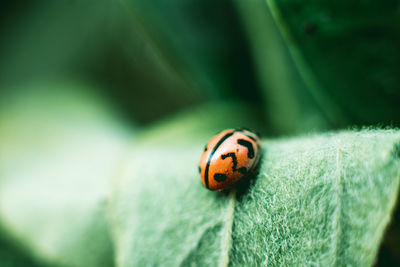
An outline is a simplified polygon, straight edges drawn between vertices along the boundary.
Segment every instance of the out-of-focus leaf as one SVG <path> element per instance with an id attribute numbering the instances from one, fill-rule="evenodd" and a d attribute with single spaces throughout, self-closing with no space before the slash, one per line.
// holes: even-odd
<path id="1" fill-rule="evenodd" d="M 0 266 L 5 267 L 38 267 L 43 266 L 34 262 L 31 258 L 26 255 L 16 247 L 12 246 L 1 237 L 0 238 Z"/>
<path id="2" fill-rule="evenodd" d="M 159 265 L 184 266 L 188 265 L 253 266 L 261 265 L 274 266 L 303 265 L 347 265 L 367 266 L 373 264 L 385 228 L 389 222 L 398 191 L 400 167 L 399 162 L 400 133 L 392 130 L 375 130 L 349 131 L 289 139 L 265 140 L 262 144 L 264 154 L 258 176 L 246 188 L 241 188 L 237 194 L 233 190 L 229 194 L 207 191 L 200 183 L 197 166 L 203 146 L 212 133 L 207 128 L 213 116 L 205 122 L 195 114 L 190 127 L 184 129 L 184 119 L 177 119 L 159 129 L 153 129 L 148 139 L 144 133 L 132 146 L 132 151 L 114 181 L 109 210 L 118 266 Z M 174 132 L 176 125 L 182 125 L 181 130 Z"/>
<path id="3" fill-rule="evenodd" d="M 125 148 L 128 131 L 115 113 L 110 111 L 107 102 L 83 85 L 59 82 L 55 83 L 38 84 L 25 91 L 24 95 L 3 95 L 0 116 L 0 224 L 2 232 L 24 246 L 25 250 L 41 261 L 62 266 L 113 266 L 113 249 L 108 230 L 108 223 L 104 210 L 109 187 L 109 179 L 113 174 Z"/>
<path id="4" fill-rule="evenodd" d="M 264 0 L 248 1 L 237 0 L 236 3 L 237 9 L 242 19 L 242 23 L 246 29 L 258 75 L 258 79 L 261 85 L 265 103 L 264 107 L 271 127 L 276 133 L 285 134 L 290 134 L 315 130 L 320 130 L 328 128 L 337 120 L 336 115 L 326 111 L 324 107 L 319 106 L 299 74 L 279 31 L 276 26 Z"/>
<path id="5" fill-rule="evenodd" d="M 400 266 L 400 211 L 399 200 L 395 209 L 393 218 L 390 225 L 387 230 L 379 252 L 377 261 L 376 266 Z"/>
<path id="6" fill-rule="evenodd" d="M 252 71 L 252 63 L 247 50 L 247 46 L 232 1 L 184 1 L 180 0 L 168 1 L 125 0 L 128 9 L 132 12 L 132 22 L 140 25 L 153 44 L 158 50 L 161 57 L 174 72 L 194 88 L 211 99 L 221 96 L 227 97 L 239 96 L 245 99 L 257 100 L 257 93 Z"/>
<path id="7" fill-rule="evenodd" d="M 13 87 L 17 84 L 44 79 L 78 79 L 92 82 L 97 85 L 98 90 L 104 93 L 122 109 L 127 117 L 137 122 L 147 123 L 164 116 L 168 113 L 207 100 L 207 95 L 200 91 L 192 88 L 172 71 L 160 58 L 156 51 L 139 29 L 139 26 L 132 23 L 130 14 L 120 1 L 95 0 L 83 1 L 59 1 L 46 0 L 31 2 L 29 8 L 25 8 L 26 2 L 19 8 L 17 2 L 13 2 L 3 7 L 2 17 L 4 21 L 0 21 L 0 34 L 3 38 L 0 44 L 0 56 L 2 60 L 0 67 L 0 86 L 2 90 Z M 14 7 L 17 11 L 5 19 L 5 13 L 9 14 Z"/>
<path id="8" fill-rule="evenodd" d="M 194 105 L 208 100 L 208 95 L 203 91 L 195 88 L 169 65 L 152 42 L 150 37 L 146 35 L 141 26 L 132 22 L 132 17 L 127 8 L 118 1 L 109 2 L 109 7 L 101 39 L 96 41 L 94 45 L 101 46 L 101 51 L 90 57 L 86 71 L 88 75 L 106 85 L 106 92 L 118 105 L 124 109 L 129 116 L 139 123 L 147 123 L 165 116 L 180 109 Z"/>
<path id="9" fill-rule="evenodd" d="M 268 133 L 269 129 L 262 124 L 262 116 L 258 115 L 261 111 L 241 102 L 227 101 L 225 102 L 213 102 L 201 105 L 177 114 L 170 118 L 154 124 L 138 134 L 137 138 L 140 138 L 141 145 L 147 143 L 151 144 L 162 143 L 175 137 L 185 136 L 179 142 L 190 146 L 192 141 L 196 141 L 199 137 L 205 140 L 210 137 L 210 134 L 215 134 L 226 128 L 232 127 L 235 128 L 246 127 L 260 133 Z"/>
<path id="10" fill-rule="evenodd" d="M 398 104 L 400 97 L 400 70 L 398 66 L 400 58 L 398 33 L 400 29 L 400 20 L 398 14 L 398 1 L 392 1 L 381 2 L 376 0 L 358 2 L 341 1 L 308 1 L 286 0 L 266 0 L 269 9 L 283 36 L 295 63 L 307 86 L 321 106 L 334 117 L 338 110 L 348 121 L 362 125 L 374 123 L 398 123 L 400 119 L 400 109 Z M 342 117 L 336 117 L 337 122 L 343 124 Z"/>
<path id="11" fill-rule="evenodd" d="M 9 19 L 8 24 L 3 25 L 2 40 L 0 47 L 0 54 L 2 61 L 0 68 L 0 84 L 3 90 L 16 83 L 53 78 L 63 75 L 78 76 L 82 71 L 82 66 L 86 60 L 90 59 L 100 49 L 102 45 L 90 43 L 94 40 L 99 40 L 101 22 L 104 20 L 105 12 L 107 6 L 104 1 L 76 1 L 72 3 L 65 1 L 44 1 L 30 3 L 30 8 L 22 13 L 22 9 L 15 20 Z M 17 0 L 14 5 L 18 6 Z M 75 71 L 80 68 L 80 72 Z"/>

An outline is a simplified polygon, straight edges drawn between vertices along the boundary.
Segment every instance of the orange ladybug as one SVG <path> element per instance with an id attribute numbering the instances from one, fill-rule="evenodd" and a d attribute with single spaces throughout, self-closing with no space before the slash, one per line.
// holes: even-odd
<path id="1" fill-rule="evenodd" d="M 208 142 L 200 159 L 199 170 L 202 183 L 207 189 L 214 190 L 221 190 L 230 188 L 238 181 L 254 170 L 258 163 L 260 158 L 260 147 L 258 135 L 247 129 L 229 129 L 223 131 L 215 136 Z"/>

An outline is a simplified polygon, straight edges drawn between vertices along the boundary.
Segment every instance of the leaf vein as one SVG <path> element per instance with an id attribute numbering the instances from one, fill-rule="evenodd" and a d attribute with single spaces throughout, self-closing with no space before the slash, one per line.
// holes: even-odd
<path id="1" fill-rule="evenodd" d="M 334 215 L 333 225 L 334 243 L 333 242 L 334 248 L 334 264 L 331 266 L 339 266 L 340 248 L 342 229 L 342 225 L 341 221 L 343 216 L 343 208 L 342 204 L 343 196 L 343 183 L 342 179 L 343 173 L 343 163 L 342 158 L 343 150 L 339 147 L 336 153 L 336 175 L 335 184 L 336 198 L 337 196 L 336 203 L 336 211 Z"/>
<path id="2" fill-rule="evenodd" d="M 232 245 L 232 230 L 233 224 L 234 214 L 236 199 L 236 193 L 237 191 L 238 190 L 234 189 L 230 192 L 229 196 L 230 200 L 227 209 L 227 211 L 225 219 L 225 228 L 223 232 L 223 235 L 221 239 L 221 257 L 218 266 L 223 267 L 227 267 L 229 264 L 229 255 Z"/>

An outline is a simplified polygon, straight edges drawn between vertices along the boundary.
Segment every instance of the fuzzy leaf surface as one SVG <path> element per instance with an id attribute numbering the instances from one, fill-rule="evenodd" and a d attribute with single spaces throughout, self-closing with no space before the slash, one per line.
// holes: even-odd
<path id="1" fill-rule="evenodd" d="M 212 134 L 206 128 L 193 126 L 202 123 L 193 115 L 193 125 L 168 136 L 168 125 L 164 125 L 158 139 L 154 139 L 158 128 L 153 129 L 153 137 L 146 140 L 146 134 L 136 142 L 120 173 L 114 181 L 109 210 L 116 249 L 118 266 L 156 265 L 163 264 L 174 266 L 217 264 L 221 266 L 266 265 L 271 266 L 294 265 L 348 265 L 369 266 L 373 264 L 385 229 L 390 220 L 392 211 L 397 198 L 399 179 L 399 152 L 400 132 L 392 130 L 372 130 L 348 131 L 274 140 L 264 139 L 262 143 L 264 153 L 258 175 L 250 182 L 248 187 L 242 187 L 236 192 L 225 193 L 207 191 L 200 183 L 197 165 L 204 144 Z M 171 125 L 179 124 L 179 120 L 171 121 Z"/>

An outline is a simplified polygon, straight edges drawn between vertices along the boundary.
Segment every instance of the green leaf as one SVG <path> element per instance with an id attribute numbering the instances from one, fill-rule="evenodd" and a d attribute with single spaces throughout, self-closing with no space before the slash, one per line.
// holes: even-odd
<path id="1" fill-rule="evenodd" d="M 236 211 L 238 215 L 233 227 L 232 263 L 255 262 L 270 263 L 280 265 L 309 265 L 314 264 L 341 266 L 345 265 L 368 266 L 373 264 L 385 229 L 389 221 L 397 197 L 399 184 L 399 141 L 400 135 L 399 131 L 383 130 L 365 130 L 358 132 L 344 132 L 273 142 L 265 142 L 264 147 L 266 152 L 259 176 L 256 180 L 254 186 L 238 203 Z"/>
<path id="2" fill-rule="evenodd" d="M 197 165 L 204 143 L 210 138 L 189 129 L 171 136 L 161 137 L 169 131 L 165 125 L 159 133 L 160 139 L 154 143 L 137 141 L 132 146 L 132 151 L 113 183 L 113 190 L 108 211 L 110 215 L 118 266 L 163 265 L 197 265 L 244 266 L 339 265 L 369 266 L 373 264 L 386 226 L 389 222 L 398 191 L 400 168 L 399 162 L 400 132 L 391 130 L 375 130 L 347 131 L 285 139 L 271 140 L 265 139 L 262 143 L 264 152 L 258 176 L 250 182 L 249 187 L 227 193 L 207 191 L 201 184 L 197 170 Z M 193 121 L 202 123 L 193 116 Z M 170 130 L 175 129 L 172 122 Z"/>
<path id="3" fill-rule="evenodd" d="M 267 104 L 263 106 L 271 127 L 275 132 L 282 134 L 291 134 L 313 130 L 322 130 L 331 127 L 337 120 L 340 114 L 331 109 L 329 101 L 323 96 L 319 96 L 320 92 L 315 90 L 309 90 L 309 84 L 305 83 L 296 66 L 269 10 L 264 0 L 252 1 L 241 1 L 236 1 L 237 9 L 247 33 L 258 77 L 257 77 L 261 86 L 263 95 L 263 99 Z M 314 98 L 317 92 L 318 97 Z"/>
<path id="4" fill-rule="evenodd" d="M 115 174 L 128 146 L 127 134 L 132 135 L 132 130 L 121 126 L 122 122 L 107 107 L 107 103 L 84 86 L 75 84 L 65 84 L 50 83 L 33 86 L 23 95 L 10 95 L 4 98 L 0 118 L 0 166 L 2 171 L 0 177 L 0 230 L 11 239 L 23 245 L 24 250 L 42 262 L 64 266 L 112 266 L 114 261 L 113 247 L 109 234 L 109 227 L 105 209 L 110 188 L 110 178 Z M 145 136 L 139 134 L 137 138 L 144 144 L 148 142 L 155 144 L 186 133 L 192 133 L 191 138 L 181 139 L 181 145 L 188 144 L 200 137 L 207 138 L 211 132 L 217 132 L 220 128 L 248 125 L 253 128 L 260 130 L 257 125 L 257 113 L 239 103 L 226 103 L 217 105 L 209 104 L 193 109 L 187 114 L 178 115 L 180 123 L 164 122 L 147 130 Z M 168 124 L 174 129 L 167 129 Z M 52 91 L 57 86 L 57 92 Z"/>
<path id="5" fill-rule="evenodd" d="M 207 94 L 193 87 L 189 82 L 179 75 L 176 70 L 171 67 L 146 33 L 141 25 L 131 21 L 136 21 L 126 6 L 121 4 L 121 1 L 106 1 L 107 9 L 107 20 L 103 22 L 104 33 L 101 33 L 101 40 L 96 40 L 93 45 L 99 46 L 103 49 L 89 59 L 91 72 L 89 73 L 96 82 L 106 86 L 107 92 L 114 99 L 119 107 L 125 110 L 128 116 L 141 123 L 147 123 L 183 108 L 208 100 Z"/>
<path id="6" fill-rule="evenodd" d="M 51 78 L 60 79 L 60 77 L 77 78 L 100 85 L 99 90 L 105 91 L 108 95 L 132 120 L 147 123 L 168 113 L 207 99 L 206 95 L 202 92 L 191 88 L 168 68 L 146 38 L 132 21 L 131 15 L 119 1 L 99 1 L 95 0 L 68 2 L 46 0 L 25 5 L 12 4 L 1 9 L 14 9 L 15 16 L 8 16 L 1 22 L 4 28 L 2 45 L 0 51 L 2 62 L 0 69 L 0 85 L 3 91 L 12 85 Z"/>
<path id="7" fill-rule="evenodd" d="M 113 248 L 108 229 L 108 221 L 104 212 L 109 188 L 109 181 L 125 148 L 128 134 L 131 135 L 131 129 L 126 128 L 110 110 L 106 101 L 94 93 L 89 87 L 80 84 L 59 82 L 39 84 L 25 88 L 25 94 L 3 96 L 0 115 L 0 232 L 23 246 L 24 250 L 42 262 L 64 266 L 113 266 Z"/>
<path id="8" fill-rule="evenodd" d="M 259 115 L 260 111 L 242 102 L 228 101 L 223 102 L 213 102 L 195 107 L 175 115 L 163 121 L 154 124 L 137 135 L 137 137 L 142 145 L 150 143 L 163 145 L 168 140 L 174 139 L 176 137 L 184 137 L 179 139 L 181 145 L 186 144 L 190 146 L 192 142 L 196 142 L 200 138 L 205 140 L 210 137 L 210 134 L 215 134 L 225 128 L 247 127 L 261 133 L 267 133 L 269 129 L 263 125 L 261 116 Z"/>
<path id="9" fill-rule="evenodd" d="M 126 136 L 132 129 L 126 129 L 106 107 L 106 103 L 82 87 L 74 84 L 57 85 L 59 92 L 53 93 L 54 83 L 34 89 L 23 98 L 6 97 L 3 102 L 0 120 L 0 220 L 1 232 L 24 246 L 26 252 L 46 263 L 67 266 L 90 266 L 113 265 L 114 260 L 118 266 L 157 265 L 289 265 L 372 265 L 398 195 L 400 168 L 400 132 L 393 130 L 373 130 L 351 131 L 273 140 L 264 139 L 262 143 L 264 153 L 258 175 L 246 186 L 230 192 L 213 192 L 202 188 L 197 171 L 197 164 L 205 142 L 217 131 L 225 128 L 245 126 L 262 130 L 254 111 L 240 104 L 230 103 L 202 106 L 153 127 L 137 135 L 129 147 Z"/>
<path id="10" fill-rule="evenodd" d="M 398 86 L 400 74 L 397 64 L 400 59 L 400 54 L 396 48 L 400 43 L 397 33 L 400 27 L 400 22 L 397 10 L 398 3 L 394 1 L 381 2 L 377 0 L 357 2 L 342 1 L 326 1 L 266 0 L 267 5 L 283 37 L 298 70 L 310 91 L 323 109 L 327 111 L 334 122 L 341 124 L 346 123 L 343 119 L 361 125 L 376 123 L 385 123 L 389 124 L 400 119 L 398 102 L 400 91 Z"/>
<path id="11" fill-rule="evenodd" d="M 0 52 L 2 63 L 0 67 L 0 82 L 4 91 L 11 84 L 19 84 L 23 81 L 34 81 L 69 75 L 69 77 L 80 75 L 86 71 L 82 65 L 101 51 L 101 46 L 95 42 L 88 44 L 88 40 L 96 40 L 101 39 L 98 34 L 107 6 L 103 1 L 96 1 L 90 0 L 83 2 L 77 1 L 72 4 L 50 1 L 43 1 L 21 6 L 15 5 L 16 22 L 10 19 L 9 23 L 4 24 L 4 38 Z"/>
<path id="12" fill-rule="evenodd" d="M 116 258 L 117 265 L 122 266 L 153 265 L 176 265 L 176 260 L 183 261 L 186 255 L 178 252 L 183 251 L 189 252 L 201 236 L 219 234 L 223 225 L 215 222 L 218 218 L 222 220 L 226 205 L 230 200 L 202 189 L 200 181 L 197 176 L 194 180 L 191 173 L 197 171 L 199 154 L 208 138 L 217 133 L 222 129 L 246 126 L 256 130 L 265 130 L 260 126 L 257 114 L 254 110 L 239 103 L 214 103 L 201 106 L 180 114 L 141 133 L 135 139 L 133 151 L 139 158 L 128 156 L 113 181 L 113 191 L 108 209 L 112 224 L 113 238 L 117 253 Z M 139 175 L 143 178 L 137 186 L 135 181 L 126 180 L 122 174 L 126 172 L 129 177 L 133 169 L 145 167 Z M 199 198 L 189 211 L 182 206 L 168 206 L 181 201 L 186 201 L 191 194 L 193 200 Z M 212 263 L 218 260 L 218 255 L 212 250 L 210 255 L 206 254 L 198 259 L 199 263 Z M 157 252 L 154 256 L 154 246 L 158 247 L 155 251 L 165 251 L 168 255 Z M 188 238 L 191 244 L 188 248 L 188 242 L 182 242 Z M 205 249 L 210 248 L 207 241 Z M 183 178 L 188 173 L 187 180 Z M 125 191 L 125 185 L 130 187 Z M 189 231 L 194 234 L 188 236 Z M 219 239 L 214 241 L 220 243 Z"/>
<path id="13" fill-rule="evenodd" d="M 133 23 L 141 26 L 143 32 L 150 40 L 149 44 L 155 47 L 160 59 L 179 77 L 185 81 L 188 85 L 209 98 L 214 99 L 222 96 L 227 97 L 238 95 L 246 99 L 256 100 L 256 88 L 253 77 L 251 60 L 247 51 L 247 44 L 237 18 L 234 5 L 228 1 L 217 2 L 213 1 L 184 1 L 180 0 L 166 1 L 125 0 L 126 6 L 132 14 L 131 18 Z"/>
<path id="14" fill-rule="evenodd" d="M 5 267 L 37 267 L 44 266 L 36 264 L 32 259 L 15 246 L 10 245 L 6 240 L 5 241 L 1 235 L 0 238 L 0 266 Z"/>

